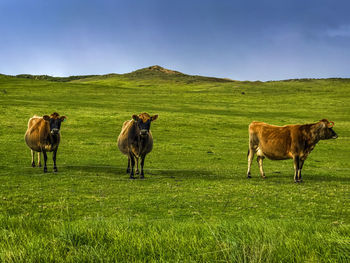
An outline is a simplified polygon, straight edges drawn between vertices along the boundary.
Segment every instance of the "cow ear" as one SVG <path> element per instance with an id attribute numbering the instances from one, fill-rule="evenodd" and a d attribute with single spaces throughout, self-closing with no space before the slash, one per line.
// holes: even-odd
<path id="1" fill-rule="evenodd" d="M 61 116 L 60 119 L 62 122 L 66 121 L 64 120 L 68 118 L 65 116 Z"/>
<path id="2" fill-rule="evenodd" d="M 151 121 L 155 121 L 158 117 L 157 113 L 155 116 L 154 114 L 151 118 Z"/>
<path id="3" fill-rule="evenodd" d="M 134 114 L 133 116 L 132 114 L 132 118 L 134 121 L 138 121 L 139 119 L 139 117 L 138 116 Z"/>
<path id="4" fill-rule="evenodd" d="M 332 128 L 334 126 L 334 122 L 332 121 L 331 121 L 327 123 L 327 127 L 330 128 Z"/>
<path id="5" fill-rule="evenodd" d="M 47 115 L 44 115 L 43 118 L 45 121 L 49 121 L 50 119 L 51 118 Z"/>

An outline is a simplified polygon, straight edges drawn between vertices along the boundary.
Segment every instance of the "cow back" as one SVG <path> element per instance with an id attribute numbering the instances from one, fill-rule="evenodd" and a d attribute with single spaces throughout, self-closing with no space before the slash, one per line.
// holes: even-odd
<path id="1" fill-rule="evenodd" d="M 127 155 L 129 151 L 128 141 L 129 135 L 133 133 L 132 131 L 134 123 L 133 120 L 128 120 L 123 123 L 122 129 L 118 137 L 118 139 L 117 141 L 119 150 L 124 154 Z M 134 128 L 135 130 L 135 127 Z"/>
<path id="2" fill-rule="evenodd" d="M 49 123 L 47 122 L 41 117 L 33 116 L 29 121 L 27 130 L 25 134 L 25 140 L 28 147 L 35 151 L 40 152 L 41 152 L 43 148 L 47 147 L 48 141 L 48 137 L 50 134 L 50 130 Z"/>
<path id="3" fill-rule="evenodd" d="M 251 148 L 258 149 L 261 154 L 271 159 L 287 159 L 292 157 L 291 152 L 291 146 L 292 142 L 291 131 L 292 129 L 291 125 L 283 126 L 279 126 L 271 125 L 261 122 L 252 122 L 249 127 L 249 133 Z"/>

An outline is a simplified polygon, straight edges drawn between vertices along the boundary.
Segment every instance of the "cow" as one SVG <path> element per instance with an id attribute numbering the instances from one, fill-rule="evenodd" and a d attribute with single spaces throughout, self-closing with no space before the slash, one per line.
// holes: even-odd
<path id="1" fill-rule="evenodd" d="M 35 167 L 35 163 L 34 158 L 35 152 L 38 152 L 38 166 L 41 167 L 40 155 L 42 151 L 44 158 L 44 173 L 48 172 L 47 171 L 47 152 L 53 152 L 53 160 L 54 164 L 53 168 L 54 172 L 57 172 L 56 159 L 57 152 L 60 141 L 60 130 L 61 124 L 66 118 L 66 116 L 61 116 L 55 112 L 49 116 L 45 114 L 42 118 L 36 115 L 29 119 L 28 124 L 28 128 L 25 134 L 25 141 L 28 146 L 31 150 L 32 160 L 32 167 Z"/>
<path id="2" fill-rule="evenodd" d="M 298 183 L 302 181 L 301 172 L 304 162 L 315 146 L 320 140 L 335 139 L 339 136 L 333 131 L 334 122 L 330 122 L 326 119 L 323 119 L 316 123 L 300 125 L 294 125 L 278 126 L 272 125 L 262 122 L 252 122 L 249 126 L 249 138 L 248 161 L 248 166 L 247 177 L 251 179 L 251 165 L 255 152 L 257 155 L 257 160 L 262 178 L 265 178 L 265 174 L 263 170 L 263 161 L 265 157 L 272 160 L 278 160 L 293 159 L 294 163 L 294 182 Z"/>
<path id="3" fill-rule="evenodd" d="M 158 115 L 151 116 L 147 113 L 142 113 L 138 115 L 132 115 L 132 119 L 124 122 L 122 128 L 120 135 L 118 137 L 118 147 L 120 151 L 124 154 L 128 156 L 127 174 L 130 174 L 130 179 L 135 179 L 134 175 L 134 171 L 135 161 L 136 159 L 136 174 L 139 174 L 139 160 L 141 157 L 141 171 L 140 178 L 143 179 L 144 177 L 144 172 L 143 168 L 146 155 L 152 151 L 153 145 L 153 139 L 152 134 L 150 128 L 151 122 L 156 120 L 158 117 Z"/>

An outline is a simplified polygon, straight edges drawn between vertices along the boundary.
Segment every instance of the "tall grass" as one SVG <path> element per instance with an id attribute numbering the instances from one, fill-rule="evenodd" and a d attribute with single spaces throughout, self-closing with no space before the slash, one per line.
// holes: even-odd
<path id="1" fill-rule="evenodd" d="M 21 261 L 30 262 L 83 262 L 106 261 L 140 261 L 144 262 L 155 261 L 175 262 L 182 261 L 211 262 L 215 261 L 236 262 L 330 262 L 346 262 L 350 251 L 348 239 L 349 227 L 342 224 L 328 224 L 301 221 L 283 220 L 266 220 L 242 219 L 238 222 L 232 222 L 208 223 L 199 216 L 192 220 L 184 222 L 175 222 L 170 220 L 145 222 L 122 222 L 105 218 L 95 218 L 91 220 L 82 220 L 71 222 L 48 222 L 44 220 L 35 221 L 18 218 L 1 218 L 1 225 L 6 227 L 1 232 L 1 257 L 2 261 L 15 262 Z"/>

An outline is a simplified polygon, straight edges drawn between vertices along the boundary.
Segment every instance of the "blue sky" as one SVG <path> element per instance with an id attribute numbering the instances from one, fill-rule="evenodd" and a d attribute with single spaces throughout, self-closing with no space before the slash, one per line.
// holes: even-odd
<path id="1" fill-rule="evenodd" d="M 272 80 L 298 78 L 350 77 L 350 1 L 336 0 L 241 0 L 237 1 L 217 0 L 179 0 L 175 1 L 161 0 L 30 0 L 0 0 L 0 73 L 14 75 L 23 73 L 62 76 L 90 74 L 124 73 L 152 65 L 159 65 L 189 74 L 233 78 L 237 80 Z"/>

